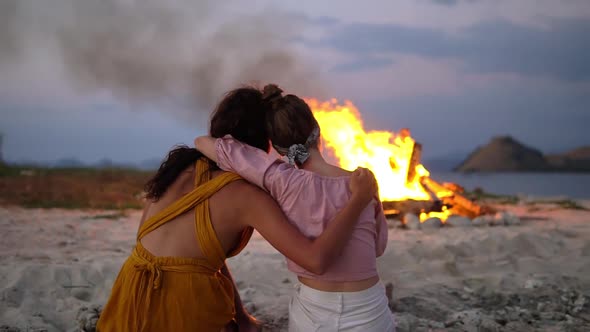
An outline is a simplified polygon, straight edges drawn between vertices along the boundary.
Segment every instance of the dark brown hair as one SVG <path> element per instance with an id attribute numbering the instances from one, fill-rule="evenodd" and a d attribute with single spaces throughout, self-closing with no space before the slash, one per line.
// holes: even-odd
<path id="1" fill-rule="evenodd" d="M 247 144 L 258 148 L 268 153 L 270 149 L 270 144 L 265 124 L 265 114 L 267 110 L 263 102 L 263 93 L 257 88 L 248 86 L 233 90 L 226 94 L 224 98 L 219 104 L 214 112 L 211 120 L 210 133 L 211 137 L 221 137 L 230 134 L 238 140 Z"/>
<path id="2" fill-rule="evenodd" d="M 311 110 L 305 101 L 295 95 L 290 94 L 283 96 L 282 93 L 284 91 L 274 84 L 267 84 L 263 90 L 263 98 L 267 104 L 266 123 L 266 128 L 270 139 L 273 145 L 288 149 L 292 144 L 305 144 L 308 138 L 314 129 L 319 126 Z"/>
<path id="3" fill-rule="evenodd" d="M 268 152 L 270 145 L 265 125 L 265 110 L 262 93 L 259 89 L 252 87 L 241 87 L 227 93 L 218 105 L 212 115 L 209 134 L 213 137 L 222 137 L 228 134 L 245 143 Z M 170 151 L 154 176 L 145 185 L 146 198 L 158 201 L 169 187 L 184 170 L 201 158 L 206 158 L 197 149 L 181 145 Z M 214 163 L 210 161 L 211 166 L 216 167 Z"/>

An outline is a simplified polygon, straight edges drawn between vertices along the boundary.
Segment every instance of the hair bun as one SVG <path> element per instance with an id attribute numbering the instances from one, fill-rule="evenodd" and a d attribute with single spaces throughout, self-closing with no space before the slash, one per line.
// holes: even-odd
<path id="1" fill-rule="evenodd" d="M 282 92 L 284 91 L 275 84 L 267 84 L 265 87 L 264 85 L 262 97 L 264 101 L 271 103 L 276 100 L 282 98 Z"/>

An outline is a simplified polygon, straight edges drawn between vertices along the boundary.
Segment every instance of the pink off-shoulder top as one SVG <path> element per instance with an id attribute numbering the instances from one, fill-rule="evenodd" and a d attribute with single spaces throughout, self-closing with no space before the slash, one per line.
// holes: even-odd
<path id="1" fill-rule="evenodd" d="M 318 237 L 324 230 L 327 224 L 349 201 L 351 194 L 348 187 L 350 176 L 332 177 L 324 176 L 295 167 L 261 150 L 237 141 L 230 136 L 215 140 L 219 168 L 237 173 L 250 182 L 266 190 L 279 204 L 289 221 L 308 237 Z M 332 263 L 323 275 L 317 275 L 306 270 L 287 258 L 288 269 L 299 276 L 326 281 L 356 281 L 366 279 L 377 275 L 376 258 L 383 254 L 387 244 L 388 230 L 381 203 L 374 199 L 362 212 L 350 240 L 339 257 Z"/>

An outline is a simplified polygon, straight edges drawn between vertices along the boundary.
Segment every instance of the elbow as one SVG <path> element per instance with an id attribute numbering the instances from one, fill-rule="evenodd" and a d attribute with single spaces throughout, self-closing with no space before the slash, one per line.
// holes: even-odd
<path id="1" fill-rule="evenodd" d="M 321 253 L 317 254 L 316 252 L 315 258 L 316 257 L 311 264 L 308 269 L 308 271 L 313 273 L 317 275 L 321 275 L 325 274 L 329 266 L 329 258 L 325 253 Z"/>
<path id="2" fill-rule="evenodd" d="M 314 264 L 309 266 L 308 271 L 311 272 L 316 275 L 321 275 L 325 274 L 326 270 L 326 266 L 323 263 L 319 262 L 315 262 Z"/>

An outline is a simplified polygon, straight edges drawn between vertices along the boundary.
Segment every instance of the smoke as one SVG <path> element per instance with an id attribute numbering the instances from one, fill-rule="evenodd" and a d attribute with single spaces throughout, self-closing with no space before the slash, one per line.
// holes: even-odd
<path id="1" fill-rule="evenodd" d="M 302 21 L 296 17 L 267 10 L 256 14 L 241 14 L 222 1 L 158 0 L 0 0 L 0 74 L 10 73 L 15 80 L 51 82 L 53 76 L 64 81 L 76 92 L 92 94 L 108 92 L 118 99 L 141 104 L 159 103 L 173 106 L 169 109 L 189 109 L 195 112 L 209 112 L 224 92 L 244 83 L 258 82 L 262 83 L 275 82 L 285 87 L 288 91 L 308 95 L 317 95 L 321 86 L 315 73 L 297 52 L 293 42 L 301 28 Z M 246 5 L 241 1 L 238 6 Z"/>

